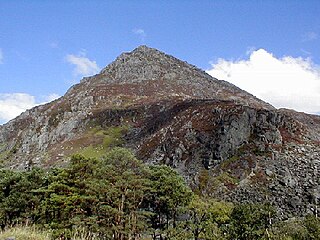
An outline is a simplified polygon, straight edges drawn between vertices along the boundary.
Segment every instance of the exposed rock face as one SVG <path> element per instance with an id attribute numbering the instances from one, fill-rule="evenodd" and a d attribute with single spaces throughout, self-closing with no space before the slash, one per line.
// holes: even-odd
<path id="1" fill-rule="evenodd" d="M 320 161 L 320 117 L 283 109 L 278 110 L 231 84 L 211 77 L 202 70 L 152 48 L 142 46 L 129 53 L 124 53 L 95 76 L 85 78 L 78 84 L 69 89 L 65 96 L 48 104 L 28 110 L 15 119 L 0 127 L 0 159 L 5 167 L 25 169 L 36 165 L 46 167 L 65 164 L 73 153 L 92 149 L 97 152 L 105 149 L 111 141 L 117 141 L 116 137 L 108 135 L 112 128 L 122 129 L 125 125 L 125 146 L 132 148 L 140 158 L 147 162 L 155 164 L 163 163 L 173 166 L 182 174 L 193 189 L 216 197 L 233 201 L 268 201 L 279 207 L 279 216 L 285 218 L 295 214 L 305 214 L 316 209 L 320 199 L 319 165 Z"/>

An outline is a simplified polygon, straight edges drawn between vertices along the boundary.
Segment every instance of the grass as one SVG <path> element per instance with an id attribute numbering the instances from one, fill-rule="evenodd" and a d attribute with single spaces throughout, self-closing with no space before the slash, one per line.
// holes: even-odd
<path id="1" fill-rule="evenodd" d="M 100 239 L 96 234 L 89 232 L 88 233 L 85 229 L 79 228 L 77 228 L 73 233 L 71 239 L 72 240 L 96 240 Z"/>
<path id="2" fill-rule="evenodd" d="M 82 150 L 78 152 L 85 157 L 97 158 L 101 158 L 107 151 L 108 150 L 113 147 L 120 146 L 124 143 L 123 136 L 128 130 L 128 126 L 117 126 L 113 127 L 110 127 L 106 129 L 99 128 L 95 128 L 90 131 L 90 134 L 94 136 L 92 137 L 97 137 L 102 138 L 102 143 L 98 145 L 91 145 L 82 149 Z"/>
<path id="3" fill-rule="evenodd" d="M 221 163 L 221 168 L 224 169 L 228 169 L 230 166 L 232 164 L 238 161 L 239 161 L 240 157 L 239 159 L 239 156 L 235 155 L 231 157 L 232 158 L 227 159 Z"/>
<path id="4" fill-rule="evenodd" d="M 34 226 L 17 226 L 15 227 L 9 228 L 4 231 L 0 231 L 0 240 L 12 239 L 17 240 L 52 240 L 54 239 L 50 231 L 45 231 L 38 228 Z M 73 231 L 71 236 L 71 240 L 98 240 L 99 238 L 95 234 L 88 232 L 83 229 L 79 228 L 78 228 Z M 58 238 L 56 238 L 56 240 L 61 240 Z"/>
<path id="5" fill-rule="evenodd" d="M 6 150 L 8 151 L 0 152 L 0 160 L 5 160 L 8 156 L 10 153 L 10 151 Z"/>
<path id="6" fill-rule="evenodd" d="M 101 146 L 94 146 L 90 145 L 90 146 L 83 148 L 80 152 L 79 150 L 79 154 L 83 155 L 84 157 L 91 158 L 101 158 L 104 154 L 105 156 L 106 150 Z"/>
<path id="7" fill-rule="evenodd" d="M 10 239 L 19 240 L 51 240 L 51 233 L 49 232 L 40 230 L 33 226 L 18 226 L 16 227 L 10 228 L 0 232 L 0 240 Z"/>
<path id="8" fill-rule="evenodd" d="M 10 153 L 10 151 L 8 150 L 3 150 L 6 149 L 7 144 L 3 143 L 1 144 L 0 145 L 0 163 L 7 159 L 7 158 Z M 1 151 L 2 150 L 4 151 Z"/>
<path id="9" fill-rule="evenodd" d="M 236 178 L 232 176 L 226 172 L 222 172 L 219 176 L 216 177 L 217 180 L 225 184 L 229 184 L 236 185 L 239 183 L 239 180 Z"/>

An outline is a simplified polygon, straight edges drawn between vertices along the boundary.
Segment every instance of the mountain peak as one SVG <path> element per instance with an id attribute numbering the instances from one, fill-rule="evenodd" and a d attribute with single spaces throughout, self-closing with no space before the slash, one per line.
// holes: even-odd
<path id="1" fill-rule="evenodd" d="M 133 58 L 139 58 L 153 55 L 156 56 L 160 54 L 165 55 L 166 55 L 165 53 L 158 50 L 154 48 L 149 47 L 145 45 L 141 45 L 139 46 L 130 52 L 124 52 L 118 56 L 114 62 L 123 62 L 124 59 Z"/>
<path id="2" fill-rule="evenodd" d="M 144 52 L 151 51 L 159 51 L 157 49 L 149 47 L 146 45 L 141 45 L 139 46 L 133 50 L 133 52 L 136 51 Z"/>
<path id="3" fill-rule="evenodd" d="M 169 80 L 173 81 L 185 79 L 186 80 L 192 77 L 196 76 L 207 79 L 213 79 L 213 78 L 200 69 L 199 69 L 194 66 L 165 53 L 153 48 L 151 48 L 145 45 L 141 45 L 130 52 L 123 53 L 114 61 L 103 69 L 100 73 L 105 81 L 109 83 L 133 83 L 152 80 Z"/>
<path id="4" fill-rule="evenodd" d="M 274 107 L 256 98 L 250 94 L 225 81 L 216 79 L 197 67 L 163 52 L 145 45 L 141 45 L 130 52 L 123 53 L 107 66 L 97 75 L 84 79 L 77 88 L 71 88 L 77 92 L 90 90 L 99 94 L 108 95 L 109 100 L 113 94 L 115 96 L 122 95 L 138 97 L 149 97 L 159 99 L 166 99 L 174 96 L 175 97 L 194 99 L 212 99 L 231 100 L 242 104 L 271 109 Z M 117 91 L 110 92 L 112 88 L 117 88 Z"/>

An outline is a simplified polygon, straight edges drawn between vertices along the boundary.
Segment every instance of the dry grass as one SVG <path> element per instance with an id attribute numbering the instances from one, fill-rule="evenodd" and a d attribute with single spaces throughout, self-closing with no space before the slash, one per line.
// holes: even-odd
<path id="1" fill-rule="evenodd" d="M 51 238 L 51 233 L 47 231 L 42 231 L 33 226 L 19 226 L 11 228 L 10 228 L 0 232 L 0 240 L 12 239 L 17 240 L 50 240 Z"/>
<path id="2" fill-rule="evenodd" d="M 71 240 L 96 240 L 101 239 L 97 236 L 98 235 L 90 232 L 85 231 L 87 230 L 80 228 L 78 228 L 74 230 L 72 235 Z"/>
<path id="3" fill-rule="evenodd" d="M 52 240 L 54 239 L 50 231 L 47 231 L 41 230 L 34 226 L 18 226 L 10 228 L 9 228 L 4 231 L 0 231 L 0 240 L 6 240 L 8 239 L 13 240 Z M 97 240 L 99 239 L 97 235 L 93 233 L 88 232 L 84 229 L 78 228 L 73 231 L 71 238 L 71 240 Z M 60 240 L 59 238 L 55 240 Z"/>

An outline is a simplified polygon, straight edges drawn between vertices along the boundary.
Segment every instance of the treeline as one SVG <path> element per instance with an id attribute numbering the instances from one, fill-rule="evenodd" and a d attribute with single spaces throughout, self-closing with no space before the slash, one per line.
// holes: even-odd
<path id="1" fill-rule="evenodd" d="M 301 220 L 296 220 L 271 224 L 276 212 L 270 205 L 250 204 L 235 205 L 195 195 L 184 182 L 182 177 L 174 170 L 167 166 L 149 166 L 136 159 L 129 150 L 121 148 L 114 148 L 105 155 L 102 159 L 86 158 L 80 155 L 73 156 L 67 168 L 57 168 L 47 171 L 35 168 L 29 171 L 23 172 L 8 170 L 0 170 L 0 225 L 2 229 L 19 224 L 34 224 L 53 231 L 54 239 L 69 239 L 74 230 L 81 228 L 101 239 L 114 239 L 118 240 L 141 239 L 183 240 L 188 239 L 247 239 L 320 239 L 320 220 L 313 215 Z"/>

